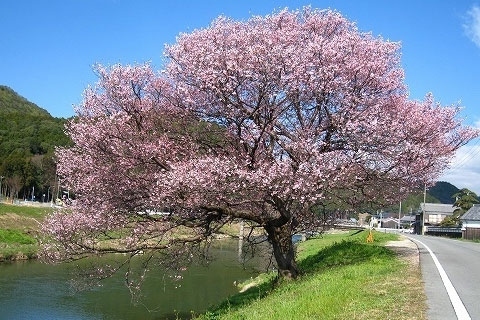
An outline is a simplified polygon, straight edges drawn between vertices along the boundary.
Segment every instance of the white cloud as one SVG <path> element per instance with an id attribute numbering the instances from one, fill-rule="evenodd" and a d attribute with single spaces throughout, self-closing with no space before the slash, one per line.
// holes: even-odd
<path id="1" fill-rule="evenodd" d="M 474 192 L 480 196 L 480 139 L 477 139 L 472 142 L 460 148 L 457 152 L 451 163 L 450 169 L 446 170 L 439 180 L 448 182 L 454 185 L 460 189 L 466 188 Z"/>
<path id="2" fill-rule="evenodd" d="M 467 12 L 466 21 L 463 25 L 466 34 L 472 42 L 474 42 L 480 49 L 480 7 L 476 5 L 473 5 L 469 11 Z"/>

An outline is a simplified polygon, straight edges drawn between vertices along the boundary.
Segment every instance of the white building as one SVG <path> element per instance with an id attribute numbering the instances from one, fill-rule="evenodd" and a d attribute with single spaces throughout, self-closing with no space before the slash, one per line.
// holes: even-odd
<path id="1" fill-rule="evenodd" d="M 462 237 L 465 239 L 469 239 L 471 240 L 476 239 L 480 239 L 480 204 L 474 204 L 469 210 L 460 217 L 460 221 L 462 222 Z"/>
<path id="2" fill-rule="evenodd" d="M 451 216 L 455 210 L 460 209 L 450 204 L 432 203 L 421 203 L 420 206 L 423 213 L 423 221 L 424 225 L 439 225 L 447 216 Z"/>

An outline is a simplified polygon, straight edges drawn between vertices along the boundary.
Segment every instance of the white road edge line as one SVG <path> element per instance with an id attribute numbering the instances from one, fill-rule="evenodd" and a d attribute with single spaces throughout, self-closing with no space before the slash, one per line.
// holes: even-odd
<path id="1" fill-rule="evenodd" d="M 445 271 L 436 256 L 428 246 L 421 241 L 413 238 L 408 238 L 414 241 L 418 242 L 421 244 L 427 249 L 431 256 L 438 270 L 449 297 L 454 309 L 457 316 L 457 319 L 462 320 L 471 320 L 471 318 L 463 303 Z"/>

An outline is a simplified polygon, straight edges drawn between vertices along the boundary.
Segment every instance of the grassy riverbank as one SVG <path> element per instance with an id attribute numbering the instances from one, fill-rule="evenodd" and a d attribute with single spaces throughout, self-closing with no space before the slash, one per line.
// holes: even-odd
<path id="1" fill-rule="evenodd" d="M 273 275 L 262 275 L 248 283 L 243 284 L 247 290 L 230 298 L 221 305 L 198 317 L 203 320 L 224 319 L 350 319 L 426 319 L 426 303 L 419 265 L 415 261 L 415 250 L 401 257 L 385 246 L 386 241 L 397 240 L 399 236 L 391 234 L 374 233 L 374 244 L 366 244 L 366 232 L 356 233 L 327 235 L 322 238 L 310 240 L 300 244 L 298 258 L 303 274 L 299 280 L 273 286 Z"/>
<path id="2" fill-rule="evenodd" d="M 0 203 L 0 261 L 22 260 L 35 258 L 39 249 L 37 238 L 41 222 L 44 218 L 53 209 L 46 207 L 20 206 Z"/>

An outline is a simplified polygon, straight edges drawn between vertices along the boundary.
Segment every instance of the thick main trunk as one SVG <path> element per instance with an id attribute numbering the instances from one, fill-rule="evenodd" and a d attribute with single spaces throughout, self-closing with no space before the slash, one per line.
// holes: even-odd
<path id="1" fill-rule="evenodd" d="M 264 227 L 268 235 L 268 239 L 272 245 L 274 256 L 277 264 L 279 276 L 285 279 L 295 279 L 300 274 L 295 259 L 295 250 L 292 239 L 292 229 L 291 222 L 280 226 L 276 226 L 268 225 Z"/>

